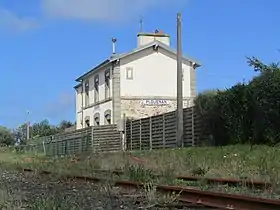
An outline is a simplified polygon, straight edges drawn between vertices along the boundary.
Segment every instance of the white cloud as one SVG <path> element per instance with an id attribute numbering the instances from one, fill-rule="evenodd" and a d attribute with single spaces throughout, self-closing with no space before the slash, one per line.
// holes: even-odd
<path id="1" fill-rule="evenodd" d="M 37 22 L 34 20 L 30 18 L 21 18 L 19 17 L 14 13 L 8 10 L 0 8 L 0 25 L 1 31 L 23 31 L 33 28 L 37 26 Z"/>
<path id="2" fill-rule="evenodd" d="M 141 15 L 146 11 L 153 8 L 157 8 L 162 9 L 163 7 L 168 8 L 176 6 L 182 6 L 183 0 L 42 0 L 42 6 L 43 10 L 47 16 L 55 18 L 75 18 L 75 19 L 111 21 L 113 22 L 117 21 L 128 20 L 135 17 L 139 17 Z"/>
<path id="3" fill-rule="evenodd" d="M 38 26 L 42 20 L 50 18 L 61 19 L 75 19 L 112 22 L 128 21 L 135 18 L 139 18 L 140 15 L 144 15 L 148 10 L 153 9 L 156 13 L 156 10 L 182 8 L 190 0 L 40 0 L 41 4 L 41 9 L 43 19 L 39 20 L 38 17 L 29 18 L 25 17 L 20 17 L 12 11 L 0 7 L 0 32 L 12 31 L 21 32 Z"/>

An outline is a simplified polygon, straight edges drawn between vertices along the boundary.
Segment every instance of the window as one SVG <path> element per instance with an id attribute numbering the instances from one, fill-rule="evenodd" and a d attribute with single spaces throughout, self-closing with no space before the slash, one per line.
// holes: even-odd
<path id="1" fill-rule="evenodd" d="M 104 124 L 108 125 L 111 124 L 111 110 L 106 110 L 104 113 Z"/>
<path id="2" fill-rule="evenodd" d="M 89 106 L 89 81 L 86 81 L 85 84 L 85 105 L 86 107 Z"/>
<path id="3" fill-rule="evenodd" d="M 184 81 L 184 69 L 182 69 L 182 81 Z"/>
<path id="4" fill-rule="evenodd" d="M 85 118 L 85 127 L 89 127 L 90 125 L 90 118 L 91 117 L 87 116 Z"/>
<path id="5" fill-rule="evenodd" d="M 100 124 L 100 114 L 99 113 L 95 113 L 94 116 L 94 124 L 95 126 L 99 126 Z"/>
<path id="6" fill-rule="evenodd" d="M 126 70 L 126 79 L 131 80 L 133 79 L 133 68 L 131 67 L 127 67 Z"/>
<path id="7" fill-rule="evenodd" d="M 99 76 L 98 75 L 94 77 L 94 103 L 98 102 L 99 100 Z"/>
<path id="8" fill-rule="evenodd" d="M 109 98 L 110 96 L 110 70 L 106 70 L 104 75 L 105 79 L 105 99 Z"/>

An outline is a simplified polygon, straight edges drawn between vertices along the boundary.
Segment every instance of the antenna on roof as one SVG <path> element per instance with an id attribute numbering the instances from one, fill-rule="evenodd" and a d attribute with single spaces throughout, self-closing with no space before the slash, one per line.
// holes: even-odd
<path id="1" fill-rule="evenodd" d="M 143 30 L 143 16 L 141 14 L 140 19 L 139 23 L 140 21 L 140 32 L 144 31 Z"/>

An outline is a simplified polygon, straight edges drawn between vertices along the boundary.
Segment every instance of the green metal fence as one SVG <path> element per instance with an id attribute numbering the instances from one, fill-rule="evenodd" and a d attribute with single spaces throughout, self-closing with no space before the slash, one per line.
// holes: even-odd
<path id="1" fill-rule="evenodd" d="M 16 146 L 16 150 L 19 151 L 26 152 L 43 153 L 47 156 L 65 156 L 77 154 L 89 151 L 96 152 L 108 152 L 122 150 L 123 148 L 122 138 L 122 134 L 118 130 L 116 125 L 103 125 L 105 126 L 87 127 L 89 128 L 80 129 L 75 131 L 57 135 L 52 136 L 44 137 L 37 139 L 36 143 L 27 145 Z"/>

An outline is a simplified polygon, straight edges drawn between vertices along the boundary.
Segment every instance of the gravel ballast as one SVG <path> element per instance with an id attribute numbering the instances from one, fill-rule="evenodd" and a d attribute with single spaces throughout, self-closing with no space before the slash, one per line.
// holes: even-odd
<path id="1" fill-rule="evenodd" d="M 22 173 L 13 171 L 0 171 L 1 175 L 0 182 L 0 209 L 33 209 L 39 210 L 48 209 L 52 210 L 57 209 L 63 210 L 90 209 L 101 210 L 112 209 L 116 210 L 123 209 L 147 209 L 164 209 L 164 208 L 153 207 L 153 203 L 157 203 L 156 198 L 151 192 L 145 192 L 138 190 L 131 190 L 115 187 L 109 181 L 102 183 L 92 183 L 84 181 L 66 180 L 58 176 L 40 176 L 33 173 Z"/>

